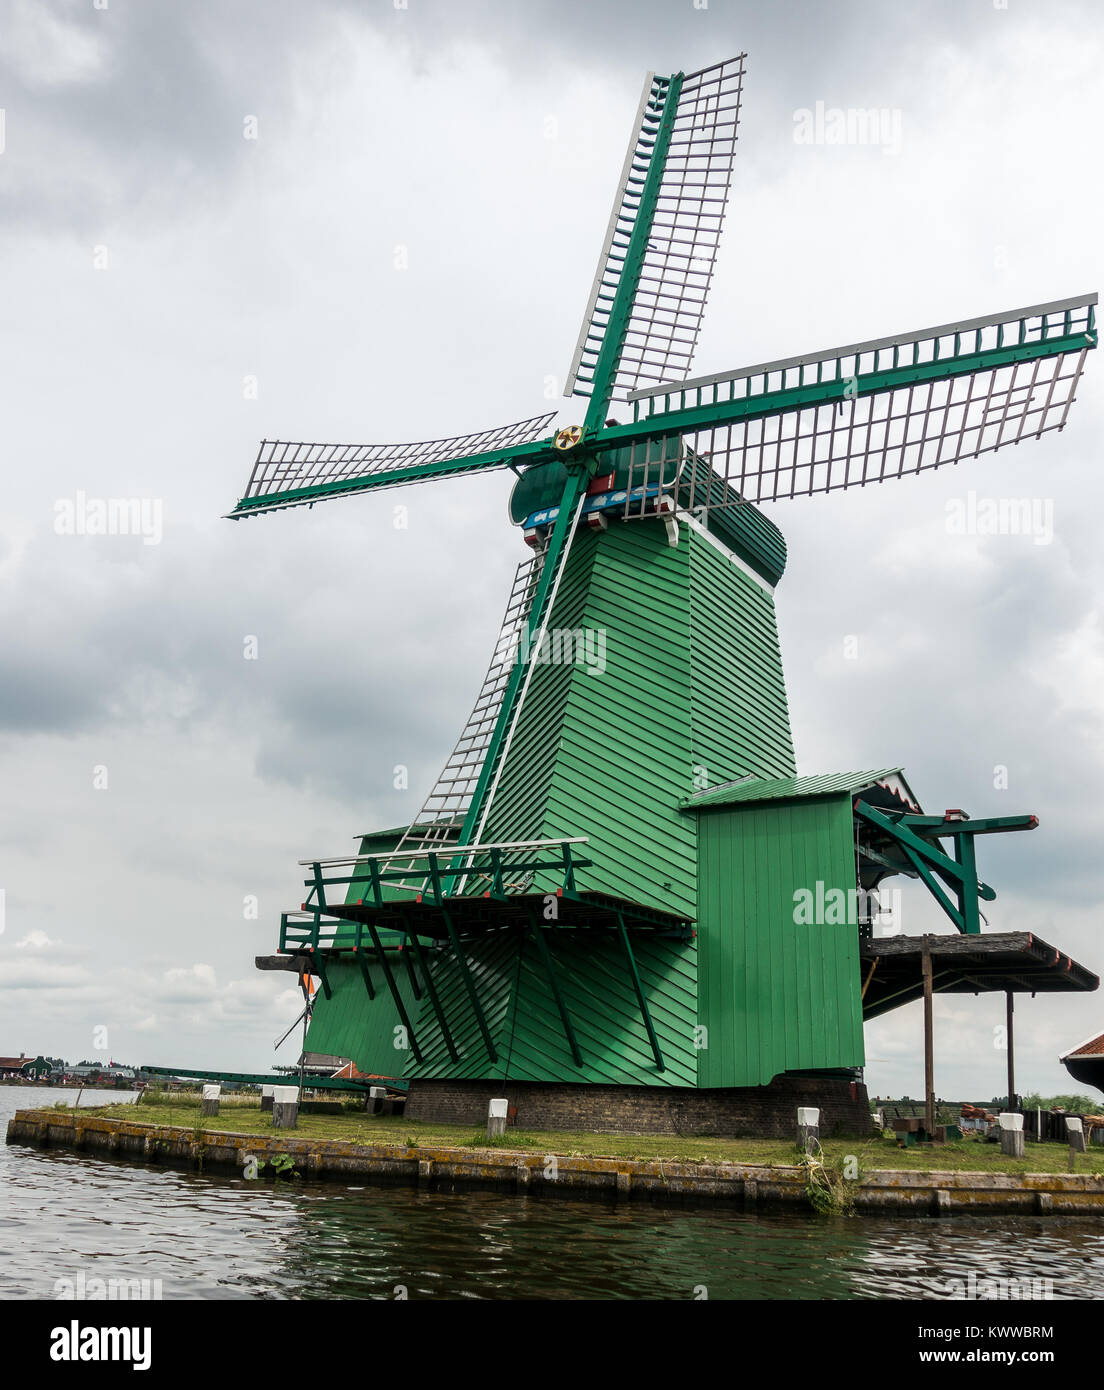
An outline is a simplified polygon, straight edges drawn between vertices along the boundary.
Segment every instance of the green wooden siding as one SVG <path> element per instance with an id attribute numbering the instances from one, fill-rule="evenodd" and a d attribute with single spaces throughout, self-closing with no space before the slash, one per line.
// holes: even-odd
<path id="1" fill-rule="evenodd" d="M 700 1001 L 696 944 L 634 933 L 633 943 L 667 1067 L 658 1072 L 619 941 L 607 930 L 551 930 L 546 936 L 581 1051 L 582 1066 L 575 1065 L 540 958 L 528 936 L 510 929 L 463 943 L 499 1060 L 491 1062 L 452 952 L 433 952 L 433 973 L 460 1059 L 452 1061 L 427 995 L 411 1011 L 424 1062 L 407 1057 L 407 1076 L 680 1085 L 751 1085 L 782 1049 L 787 1059 L 773 1070 L 813 1065 L 805 1042 L 788 1050 L 775 1033 L 789 1027 L 804 1040 L 811 1020 L 798 1016 L 799 971 L 782 992 L 792 1005 L 789 1023 L 760 972 L 780 971 L 798 948 L 784 930 L 741 929 L 740 983 L 732 979 L 731 910 L 722 897 L 737 890 L 715 871 L 699 893 L 698 838 L 707 821 L 681 808 L 696 788 L 748 773 L 775 778 L 795 771 L 772 595 L 699 532 L 683 524 L 675 547 L 660 522 L 613 523 L 606 532 L 579 531 L 568 556 L 548 628 L 604 632 L 605 670 L 546 662 L 536 664 L 481 837 L 484 842 L 587 836 L 582 855 L 595 862 L 578 874 L 578 886 L 706 919 L 713 995 Z M 395 1009 L 383 983 L 370 1003 L 356 972 L 341 966 L 333 1000 L 319 1000 L 309 1036 L 311 1049 L 353 1056 L 363 1071 L 395 1070 Z M 740 853 L 741 890 L 752 900 L 770 890 L 761 877 L 788 847 L 775 844 L 760 865 L 744 822 L 729 816 L 730 856 Z M 737 1027 L 725 1013 L 740 1014 L 740 1063 L 727 1068 L 694 1047 L 694 1026 L 703 1021 L 719 1029 L 710 1049 Z"/>
<path id="2" fill-rule="evenodd" d="M 307 1035 L 307 1050 L 352 1058 L 360 1070 L 373 1074 L 441 1079 L 473 1078 L 694 1086 L 698 1061 L 693 1042 L 698 1013 L 694 943 L 633 933 L 633 950 L 666 1066 L 662 1074 L 656 1066 L 620 942 L 610 931 L 549 931 L 546 941 L 582 1056 L 582 1068 L 575 1065 L 541 959 L 529 936 L 510 931 L 463 942 L 465 955 L 499 1057 L 491 1063 L 452 950 L 431 952 L 433 978 L 460 1058 L 451 1060 L 427 993 L 415 1001 L 405 972 L 392 960 L 392 968 L 423 1055 L 423 1064 L 394 1045 L 400 1020 L 378 964 L 370 967 L 377 998 L 369 1000 L 358 965 L 332 960 L 327 964 L 333 997 L 319 999 Z"/>
<path id="3" fill-rule="evenodd" d="M 568 693 L 561 744 L 550 795 L 548 833 L 589 836 L 585 854 L 596 862 L 582 874 L 584 886 L 669 910 L 693 914 L 695 899 L 695 830 L 678 811 L 678 802 L 692 788 L 688 601 L 689 551 L 685 530 L 677 547 L 669 546 L 663 525 L 644 523 L 617 524 L 600 536 L 582 625 L 605 633 L 605 671 L 599 674 L 576 666 Z"/>
<path id="4" fill-rule="evenodd" d="M 575 668 L 550 663 L 536 663 L 525 695 L 480 840 L 487 843 L 551 837 L 546 829 L 548 804 L 561 742 L 566 701 Z M 584 528 L 576 535 L 564 563 L 565 567 L 549 623 L 550 628 L 579 629 L 584 623 L 591 573 L 597 549 L 596 536 Z M 571 835 L 576 831 L 554 832 Z"/>
<path id="5" fill-rule="evenodd" d="M 327 962 L 327 974 L 333 995 L 329 1000 L 319 991 L 307 1033 L 304 1049 L 322 1054 L 351 1058 L 361 1071 L 375 1075 L 403 1076 L 409 1063 L 409 1054 L 395 1048 L 395 1030 L 402 1023 L 378 962 L 369 967 L 377 997 L 369 999 L 358 964 L 332 957 Z M 392 953 L 389 964 L 410 1017 L 417 1008 L 406 972 Z"/>
<path id="6" fill-rule="evenodd" d="M 704 1087 L 764 1085 L 782 1071 L 860 1066 L 864 1062 L 857 927 L 850 923 L 807 925 L 795 923 L 795 891 L 856 887 L 850 799 L 839 796 L 806 801 L 707 811 L 698 814 L 701 879 L 698 921 L 701 1021 L 708 1029 L 708 1046 L 699 1053 L 699 1084 Z"/>
<path id="7" fill-rule="evenodd" d="M 483 834 L 483 841 L 588 836 L 585 854 L 595 865 L 579 874 L 579 886 L 692 915 L 696 908 L 696 826 L 679 812 L 679 803 L 701 786 L 748 772 L 770 777 L 794 772 L 794 759 L 772 596 L 701 535 L 684 525 L 673 548 L 660 522 L 614 523 L 605 533 L 580 532 L 573 543 L 549 627 L 605 633 L 605 671 L 549 664 L 536 666 Z"/>
<path id="8" fill-rule="evenodd" d="M 633 950 L 666 1065 L 663 1073 L 657 1069 L 620 941 L 609 930 L 548 930 L 545 938 L 583 1063 L 576 1067 L 540 955 L 528 932 L 508 931 L 462 943 L 498 1053 L 497 1063 L 491 1063 L 451 951 L 435 956 L 432 971 L 460 1058 L 452 1062 L 427 999 L 421 1004 L 415 1029 L 425 1057 L 422 1067 L 412 1062 L 408 1075 L 421 1078 L 478 1078 L 618 1084 L 695 1085 L 697 1064 L 693 1035 L 698 1016 L 694 943 L 633 933 Z"/>
<path id="9" fill-rule="evenodd" d="M 455 1062 L 450 1058 L 428 994 L 424 994 L 415 1016 L 415 1031 L 424 1057 L 421 1066 L 411 1057 L 408 1075 L 429 1078 L 503 1078 L 505 1057 L 502 1038 L 508 1033 L 516 989 L 518 962 L 513 933 L 504 930 L 461 941 L 463 952 L 487 1026 L 498 1053 L 497 1062 L 490 1059 L 456 958 L 450 949 L 431 953 L 430 969 L 458 1056 Z"/>
<path id="10" fill-rule="evenodd" d="M 701 771 L 695 789 L 749 773 L 759 776 L 784 776 L 796 770 L 773 596 L 698 533 L 689 532 L 690 585 L 689 592 L 692 728 L 692 760 Z"/>

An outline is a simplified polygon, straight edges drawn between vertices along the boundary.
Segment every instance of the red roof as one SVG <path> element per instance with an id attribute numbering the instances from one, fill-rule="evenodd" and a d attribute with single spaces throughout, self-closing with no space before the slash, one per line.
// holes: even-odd
<path id="1" fill-rule="evenodd" d="M 384 1081 L 392 1080 L 395 1078 L 383 1076 L 378 1074 L 364 1073 L 357 1068 L 354 1062 L 350 1061 L 333 1073 L 331 1079 L 338 1079 Z"/>
<path id="2" fill-rule="evenodd" d="M 1096 1037 L 1080 1045 L 1074 1050 L 1064 1055 L 1067 1057 L 1104 1055 L 1104 1032 Z"/>

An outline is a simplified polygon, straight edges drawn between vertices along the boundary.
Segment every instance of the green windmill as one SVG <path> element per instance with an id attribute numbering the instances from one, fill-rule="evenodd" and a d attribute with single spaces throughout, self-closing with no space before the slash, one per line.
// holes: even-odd
<path id="1" fill-rule="evenodd" d="M 902 478 L 1063 428 L 1087 352 L 1096 345 L 1094 294 L 689 379 L 720 237 L 737 139 L 744 55 L 698 72 L 646 79 L 565 393 L 587 402 L 582 422 L 553 431 L 554 412 L 475 435 L 399 446 L 263 442 L 235 518 L 465 473 L 512 470 L 511 514 L 531 548 L 512 585 L 499 640 L 472 713 L 440 777 L 411 826 L 364 835 L 356 855 L 307 863 L 303 906 L 282 916 L 279 955 L 257 962 L 320 980 L 306 1047 L 408 1086 L 410 1115 L 478 1121 L 488 1096 L 507 1095 L 525 1123 L 639 1128 L 700 1126 L 717 1131 L 791 1112 L 791 1100 L 825 1104 L 840 1124 L 863 1121 L 863 1019 L 918 996 L 918 955 L 874 953 L 877 885 L 893 874 L 912 876 L 928 886 L 956 930 L 948 944 L 980 949 L 980 903 L 994 894 L 975 872 L 976 834 L 1031 828 L 1034 817 L 925 816 L 899 769 L 797 778 L 772 595 L 785 566 L 785 541 L 757 504 Z M 984 972 L 950 964 L 940 988 L 964 988 Z M 1090 987 L 1082 970 L 1053 987 Z"/>

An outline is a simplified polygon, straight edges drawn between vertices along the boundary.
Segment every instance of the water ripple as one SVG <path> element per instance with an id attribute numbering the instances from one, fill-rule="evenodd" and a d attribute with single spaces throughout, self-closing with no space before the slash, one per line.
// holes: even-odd
<path id="1" fill-rule="evenodd" d="M 58 1151 L 0 1146 L 0 1297 L 53 1298 L 59 1279 L 158 1279 L 165 1299 L 475 1298 L 480 1299 L 943 1299 L 991 1280 L 1050 1280 L 1054 1298 L 1097 1299 L 1104 1284 L 1104 1229 L 1081 1218 L 960 1217 L 945 1219 L 822 1218 L 802 1213 L 748 1213 L 729 1209 L 671 1208 L 489 1192 L 437 1193 L 397 1187 L 299 1183 L 279 1188 Z M 15 1108 L 58 1101 L 64 1092 L 0 1087 L 0 1126 Z"/>

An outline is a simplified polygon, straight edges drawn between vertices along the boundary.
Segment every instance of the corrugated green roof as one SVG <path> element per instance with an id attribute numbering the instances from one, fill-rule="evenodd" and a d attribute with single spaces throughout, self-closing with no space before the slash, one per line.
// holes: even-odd
<path id="1" fill-rule="evenodd" d="M 685 809 L 694 810 L 704 807 L 770 800 L 827 795 L 834 793 L 855 794 L 891 776 L 899 775 L 902 771 L 899 766 L 874 770 L 800 777 L 750 778 L 722 785 L 686 799 L 682 803 Z"/>

